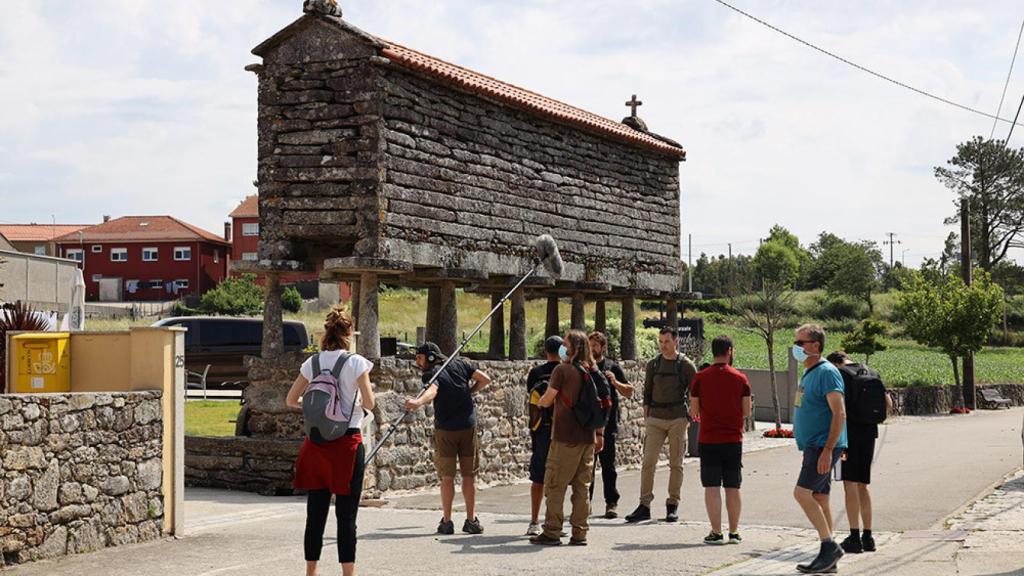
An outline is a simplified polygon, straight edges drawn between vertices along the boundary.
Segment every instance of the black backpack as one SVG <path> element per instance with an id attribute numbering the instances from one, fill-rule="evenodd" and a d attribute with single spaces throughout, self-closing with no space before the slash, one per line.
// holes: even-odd
<path id="1" fill-rule="evenodd" d="M 843 376 L 845 389 L 845 405 L 848 419 L 851 423 L 860 424 L 879 424 L 885 421 L 887 416 L 887 394 L 886 389 L 878 373 L 869 367 L 858 364 L 851 364 L 840 367 L 840 371 Z"/>
<path id="2" fill-rule="evenodd" d="M 608 381 L 599 371 L 592 369 L 585 369 L 578 364 L 573 365 L 581 373 L 581 390 L 575 401 L 571 404 L 562 396 L 563 401 L 572 411 L 579 425 L 588 430 L 596 430 L 606 426 L 612 404 Z"/>
<path id="3" fill-rule="evenodd" d="M 550 427 L 552 423 L 552 408 L 541 408 L 538 404 L 540 398 L 547 390 L 551 376 L 551 372 L 540 375 L 537 381 L 528 393 L 528 422 L 531 432 L 535 432 L 541 429 Z"/>

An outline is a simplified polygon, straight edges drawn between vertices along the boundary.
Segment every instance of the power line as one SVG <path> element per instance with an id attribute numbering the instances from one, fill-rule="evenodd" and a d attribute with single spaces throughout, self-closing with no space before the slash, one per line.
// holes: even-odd
<path id="1" fill-rule="evenodd" d="M 1019 117 L 1021 111 L 1021 107 L 1024 107 L 1024 95 L 1022 95 L 1022 99 L 1015 116 L 1013 123 L 1012 123 L 1005 142 L 1004 141 L 1004 146 L 1008 146 L 1009 141 L 1012 136 L 1013 130 Z"/>
<path id="2" fill-rule="evenodd" d="M 1001 112 L 1001 108 L 1003 104 L 1008 86 L 1012 75 L 1021 40 L 1022 35 L 1024 35 L 1024 20 L 1022 20 L 1021 28 L 1019 32 L 1009 70 L 1004 86 L 997 110 L 996 115 L 997 117 Z M 994 132 L 997 124 L 997 120 L 993 120 L 993 124 L 990 136 L 990 141 L 994 136 Z"/>
<path id="3" fill-rule="evenodd" d="M 813 44 L 768 23 L 722 0 L 713 0 L 716 2 L 768 28 L 814 50 L 873 76 L 932 99 L 957 108 L 998 121 L 1009 122 L 1008 120 L 981 110 L 967 106 L 914 87 L 890 77 L 865 67 Z"/>

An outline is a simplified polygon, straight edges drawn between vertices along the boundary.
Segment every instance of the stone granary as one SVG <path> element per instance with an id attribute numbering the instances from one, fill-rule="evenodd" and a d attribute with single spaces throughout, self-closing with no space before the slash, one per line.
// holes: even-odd
<path id="1" fill-rule="evenodd" d="M 310 1 L 305 4 L 306 14 L 252 50 L 264 61 L 249 67 L 259 79 L 258 172 L 261 223 L 258 271 L 266 274 L 310 266 L 321 259 L 325 275 L 359 283 L 358 320 L 360 351 L 369 356 L 378 356 L 376 295 L 379 283 L 431 288 L 427 332 L 447 353 L 456 347 L 454 292 L 459 287 L 498 294 L 529 269 L 530 240 L 547 232 L 557 240 L 567 268 L 560 279 L 540 278 L 514 297 L 509 345 L 511 359 L 525 359 L 524 296 L 572 297 L 574 325 L 582 325 L 583 299 L 624 301 L 622 357 L 634 357 L 635 298 L 677 300 L 687 297 L 680 289 L 679 226 L 679 162 L 686 157 L 681 145 L 648 131 L 638 117 L 616 122 L 363 32 L 342 19 L 334 2 Z"/>

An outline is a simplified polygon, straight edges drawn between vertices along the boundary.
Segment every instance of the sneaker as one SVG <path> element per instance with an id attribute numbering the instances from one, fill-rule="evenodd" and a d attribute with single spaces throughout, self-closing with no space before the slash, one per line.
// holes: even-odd
<path id="1" fill-rule="evenodd" d="M 604 515 L 604 519 L 614 519 L 618 518 L 617 505 L 613 504 L 610 504 L 606 506 L 606 511 Z"/>
<path id="2" fill-rule="evenodd" d="M 634 523 L 651 519 L 650 507 L 640 504 L 633 512 L 625 517 L 625 521 L 628 523 Z"/>
<path id="3" fill-rule="evenodd" d="M 454 535 L 454 523 L 452 520 L 446 521 L 442 518 L 437 528 L 437 534 L 448 535 Z"/>
<path id="4" fill-rule="evenodd" d="M 678 504 L 667 504 L 666 507 L 667 512 L 664 521 L 668 523 L 674 523 L 679 520 L 678 513 Z"/>
<path id="5" fill-rule="evenodd" d="M 703 540 L 705 544 L 720 545 L 725 543 L 723 534 L 717 532 L 711 531 Z"/>
<path id="6" fill-rule="evenodd" d="M 728 544 L 739 544 L 742 542 L 742 538 L 739 533 L 735 532 L 730 532 L 729 537 Z"/>
<path id="7" fill-rule="evenodd" d="M 865 535 L 861 537 L 862 548 L 864 552 L 876 552 L 876 545 L 873 536 L 869 535 Z"/>
<path id="8" fill-rule="evenodd" d="M 539 523 L 533 523 L 531 522 L 526 533 L 527 536 L 536 536 L 542 534 L 543 531 Z"/>
<path id="9" fill-rule="evenodd" d="M 809 564 L 801 564 L 796 566 L 797 570 L 803 573 L 830 573 L 836 571 L 836 566 L 839 560 L 844 554 L 842 548 L 835 541 L 831 540 L 830 541 L 821 543 L 820 551 L 815 559 Z"/>
<path id="10" fill-rule="evenodd" d="M 536 545 L 556 546 L 561 544 L 561 538 L 552 538 L 542 533 L 542 534 L 537 535 L 530 538 L 530 543 Z"/>
<path id="11" fill-rule="evenodd" d="M 463 526 L 462 531 L 469 534 L 482 534 L 484 530 L 478 518 L 475 518 L 471 520 L 467 518 Z"/>
<path id="12" fill-rule="evenodd" d="M 858 554 L 864 552 L 864 547 L 860 536 L 851 534 L 839 544 L 845 553 L 849 553 Z"/>
<path id="13" fill-rule="evenodd" d="M 570 546 L 587 546 L 587 540 L 585 539 L 580 539 L 570 538 L 569 543 Z"/>

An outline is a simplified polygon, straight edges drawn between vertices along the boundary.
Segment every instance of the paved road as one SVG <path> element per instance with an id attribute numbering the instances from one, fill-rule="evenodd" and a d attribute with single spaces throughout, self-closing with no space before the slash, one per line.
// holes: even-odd
<path id="1" fill-rule="evenodd" d="M 784 447 L 750 455 L 743 545 L 710 547 L 699 543 L 708 528 L 696 511 L 696 475 L 689 471 L 684 517 L 690 519 L 674 526 L 652 523 L 636 526 L 595 519 L 589 547 L 548 549 L 529 545 L 522 535 L 525 524 L 525 485 L 489 489 L 481 495 L 486 508 L 498 508 L 506 498 L 510 513 L 481 512 L 487 531 L 483 536 L 434 536 L 437 511 L 404 507 L 436 505 L 436 495 L 393 499 L 390 508 L 364 508 L 360 513 L 359 573 L 397 575 L 418 574 L 530 575 L 535 574 L 717 574 L 756 575 L 793 574 L 794 563 L 808 561 L 816 550 L 815 535 L 801 522 L 790 497 L 794 452 Z M 1001 576 L 1024 575 L 1024 517 L 1013 513 L 1024 501 L 1024 487 L 1018 480 L 967 510 L 963 505 L 1021 464 L 1020 427 L 1024 409 L 978 413 L 966 417 L 904 419 L 891 426 L 878 463 L 887 470 L 876 491 L 880 509 L 879 552 L 844 558 L 841 574 L 888 574 L 934 576 L 973 574 Z M 9 569 L 5 574 L 27 576 L 60 574 L 234 576 L 264 576 L 301 573 L 304 503 L 301 498 L 268 498 L 244 493 L 197 489 L 187 492 L 187 537 L 113 549 Z M 936 527 L 952 515 L 953 530 L 920 530 Z M 326 540 L 325 560 L 336 554 L 333 539 Z M 894 527 L 914 529 L 901 534 Z M 324 567 L 322 574 L 338 574 Z"/>

